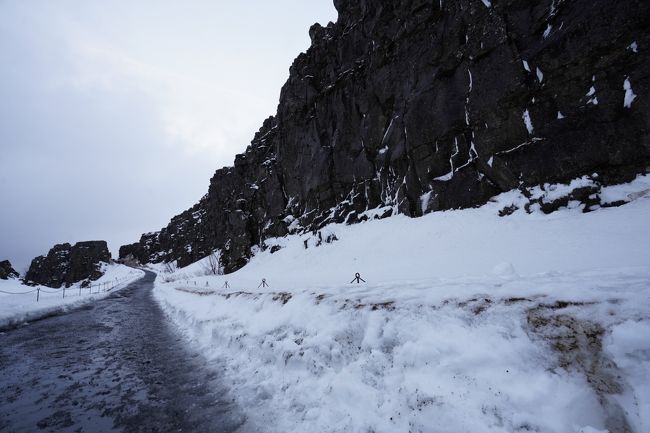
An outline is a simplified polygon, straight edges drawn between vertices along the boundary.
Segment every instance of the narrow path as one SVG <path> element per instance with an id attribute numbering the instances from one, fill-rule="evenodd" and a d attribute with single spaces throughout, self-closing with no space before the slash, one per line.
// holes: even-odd
<path id="1" fill-rule="evenodd" d="M 183 342 L 180 335 L 170 326 L 151 294 L 155 273 L 147 272 L 146 276 L 110 297 L 71 313 L 38 321 L 17 329 L 0 334 L 0 432 L 233 432 L 244 420 L 219 382 L 219 376 L 199 355 L 190 351 Z"/>

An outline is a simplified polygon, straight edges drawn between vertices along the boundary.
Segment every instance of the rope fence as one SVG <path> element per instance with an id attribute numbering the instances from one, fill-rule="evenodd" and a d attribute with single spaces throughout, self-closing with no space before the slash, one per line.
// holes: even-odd
<path id="1" fill-rule="evenodd" d="M 202 290 L 197 287 L 197 282 L 193 280 L 193 285 L 197 288 L 193 288 L 188 279 L 185 279 L 186 288 L 179 287 L 175 287 L 175 289 L 183 292 L 204 295 L 209 294 L 204 290 Z M 348 284 L 357 284 L 366 283 L 366 280 L 362 278 L 361 274 L 359 272 L 355 272 L 353 280 Z M 262 278 L 260 283 L 256 288 L 268 288 L 272 287 L 268 283 L 266 278 Z M 230 289 L 231 285 L 229 283 L 227 279 L 221 287 L 221 289 Z M 210 287 L 207 280 L 205 283 L 205 288 L 213 291 L 216 290 L 212 287 Z"/>
<path id="2" fill-rule="evenodd" d="M 115 278 L 115 280 L 92 284 L 86 287 L 72 287 L 50 288 L 46 289 L 39 287 L 29 291 L 17 292 L 11 292 L 0 290 L 0 293 L 11 295 L 24 295 L 36 293 L 36 302 L 39 302 L 41 293 L 48 294 L 61 294 L 62 298 L 70 297 L 97 294 L 109 292 L 126 281 L 134 278 L 131 276 L 120 278 Z"/>
<path id="3" fill-rule="evenodd" d="M 9 292 L 1 290 L 0 289 L 0 293 L 9 294 L 28 294 L 36 292 L 37 289 L 34 289 L 34 290 L 22 292 Z"/>

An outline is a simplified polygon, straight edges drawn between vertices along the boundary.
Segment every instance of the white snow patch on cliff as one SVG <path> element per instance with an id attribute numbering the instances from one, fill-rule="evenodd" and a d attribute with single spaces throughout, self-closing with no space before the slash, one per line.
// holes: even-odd
<path id="1" fill-rule="evenodd" d="M 628 47 L 633 53 L 637 53 L 638 51 L 638 45 L 636 41 L 633 41 Z"/>
<path id="2" fill-rule="evenodd" d="M 522 118 L 527 129 L 529 134 L 533 135 L 534 130 L 531 118 L 528 109 L 527 109 L 522 113 Z"/>
<path id="3" fill-rule="evenodd" d="M 626 78 L 623 86 L 625 91 L 624 102 L 624 107 L 627 108 L 631 108 L 632 102 L 636 99 L 637 95 L 635 95 L 632 89 L 631 84 L 629 80 L 629 78 Z"/>
<path id="4" fill-rule="evenodd" d="M 553 26 L 549 23 L 543 34 L 543 38 L 545 39 L 549 37 L 552 30 Z"/>

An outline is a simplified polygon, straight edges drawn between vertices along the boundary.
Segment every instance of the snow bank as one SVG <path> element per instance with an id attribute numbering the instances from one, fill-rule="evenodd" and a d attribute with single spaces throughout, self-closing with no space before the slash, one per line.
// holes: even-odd
<path id="1" fill-rule="evenodd" d="M 122 288 L 145 275 L 142 271 L 119 264 L 103 264 L 104 275 L 92 283 L 93 287 L 81 288 L 79 282 L 65 289 L 65 299 L 63 295 L 63 288 L 55 289 L 44 286 L 25 286 L 18 279 L 0 280 L 0 329 L 11 327 L 33 320 L 55 314 L 60 314 L 85 304 L 105 297 L 114 291 Z"/>
<path id="2" fill-rule="evenodd" d="M 499 218 L 498 210 L 524 200 L 515 192 L 503 194 L 482 208 L 433 213 L 417 219 L 397 217 L 350 226 L 330 225 L 318 235 L 291 236 L 268 241 L 282 250 L 258 252 L 242 270 L 226 276 L 205 275 L 205 265 L 199 262 L 174 272 L 159 274 L 154 293 L 164 310 L 197 346 L 220 367 L 225 365 L 224 377 L 248 415 L 247 430 L 270 432 L 310 431 L 329 432 L 497 432 L 530 431 L 547 432 L 646 431 L 650 428 L 648 381 L 650 374 L 650 230 L 650 198 L 644 192 L 650 182 L 647 176 L 609 191 L 613 197 L 625 197 L 626 205 L 585 213 L 574 205 L 549 215 L 521 211 Z M 349 283 L 357 271 L 368 283 Z M 554 196 L 556 190 L 548 186 L 542 192 Z M 271 287 L 257 287 L 265 277 Z"/>
<path id="3" fill-rule="evenodd" d="M 650 263 L 648 223 L 650 219 L 650 176 L 641 176 L 635 181 L 628 184 L 603 188 L 602 195 L 608 201 L 630 201 L 624 207 L 602 209 L 584 214 L 578 203 L 569 203 L 570 208 L 546 215 L 538 211 L 528 214 L 522 210 L 528 199 L 516 191 L 502 194 L 481 208 L 431 213 L 419 218 L 410 218 L 400 215 L 382 220 L 353 225 L 333 224 L 322 230 L 320 235 L 307 234 L 266 240 L 268 246 L 276 245 L 283 248 L 272 255 L 269 250 L 256 254 L 247 266 L 235 273 L 216 277 L 205 276 L 205 265 L 202 260 L 168 275 L 160 265 L 156 268 L 163 279 L 176 280 L 194 279 L 201 287 L 207 282 L 218 289 L 227 281 L 233 289 L 244 290 L 256 289 L 262 278 L 266 278 L 272 289 L 301 289 L 346 284 L 359 272 L 368 283 L 426 279 L 490 275 L 497 264 L 509 263 L 521 275 L 541 273 L 646 266 Z M 591 185 L 587 179 L 578 179 L 569 186 L 549 185 L 531 190 L 532 197 L 552 201 L 576 188 Z M 507 217 L 498 217 L 500 209 L 514 204 L 520 209 Z M 337 240 L 327 244 L 327 237 Z"/>

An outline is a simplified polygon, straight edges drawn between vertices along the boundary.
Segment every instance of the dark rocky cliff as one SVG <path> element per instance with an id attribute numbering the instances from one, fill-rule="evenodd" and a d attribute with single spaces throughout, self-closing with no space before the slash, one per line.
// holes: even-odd
<path id="1" fill-rule="evenodd" d="M 107 263 L 111 261 L 111 256 L 105 241 L 88 241 L 75 243 L 74 247 L 68 243 L 55 245 L 46 256 L 37 256 L 32 262 L 25 276 L 25 282 L 45 285 L 51 287 L 58 288 L 64 285 L 68 286 L 74 283 L 84 280 L 95 280 L 103 276 L 99 265 L 103 262 Z"/>
<path id="2" fill-rule="evenodd" d="M 207 194 L 192 208 L 177 216 L 162 231 L 144 235 L 139 242 L 120 248 L 120 257 L 132 256 L 143 262 L 174 261 L 182 267 L 219 248 L 226 273 L 245 265 L 253 245 L 262 245 L 264 239 L 299 230 L 314 230 L 330 222 L 357 222 L 365 210 L 384 207 L 383 216 L 399 212 L 415 217 L 431 211 L 480 205 L 501 191 L 548 182 L 565 182 L 575 177 L 597 173 L 599 182 L 608 183 L 630 180 L 650 167 L 650 94 L 650 41 L 647 24 L 650 20 L 650 2 L 597 0 L 491 0 L 422 1 L 337 0 L 338 20 L 325 27 L 316 24 L 309 30 L 313 45 L 293 62 L 288 80 L 282 89 L 277 114 L 266 120 L 244 153 L 236 156 L 234 166 L 216 170 Z"/>
<path id="3" fill-rule="evenodd" d="M 18 278 L 19 276 L 18 272 L 14 270 L 9 260 L 3 260 L 5 261 L 0 261 L 0 279 L 6 280 L 10 278 Z"/>

